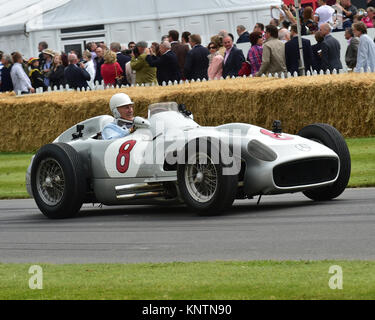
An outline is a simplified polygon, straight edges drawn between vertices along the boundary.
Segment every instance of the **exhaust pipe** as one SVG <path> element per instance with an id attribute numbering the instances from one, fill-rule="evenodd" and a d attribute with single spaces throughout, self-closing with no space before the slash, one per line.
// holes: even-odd
<path id="1" fill-rule="evenodd" d="M 165 187 L 161 184 L 133 184 L 131 185 L 119 186 L 115 188 L 116 192 L 116 198 L 119 200 L 127 200 L 125 201 L 144 199 L 150 199 L 165 196 Z"/>

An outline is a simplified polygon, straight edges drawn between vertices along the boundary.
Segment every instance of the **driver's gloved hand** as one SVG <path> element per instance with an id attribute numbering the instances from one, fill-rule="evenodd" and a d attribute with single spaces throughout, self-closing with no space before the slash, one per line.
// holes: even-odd
<path id="1" fill-rule="evenodd" d="M 134 133 L 137 129 L 136 128 L 135 126 L 131 127 L 129 130 L 130 134 Z"/>

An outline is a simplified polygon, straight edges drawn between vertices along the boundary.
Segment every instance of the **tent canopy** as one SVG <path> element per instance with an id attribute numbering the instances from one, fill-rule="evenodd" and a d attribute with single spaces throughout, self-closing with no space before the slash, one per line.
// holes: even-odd
<path id="1" fill-rule="evenodd" d="M 38 30 L 57 29 L 92 25 L 149 20 L 172 18 L 206 14 L 221 12 L 226 12 L 246 10 L 269 7 L 272 4 L 279 4 L 279 0 L 191 0 L 187 1 L 183 0 L 109 0 L 105 1 L 99 0 L 84 1 L 80 0 L 72 0 L 59 7 L 29 21 L 26 26 L 28 32 Z M 42 24 L 37 22 L 36 20 L 42 21 Z"/>
<path id="2" fill-rule="evenodd" d="M 38 17 L 42 17 L 42 14 L 58 7 L 70 1 L 68 0 L 25 0 L 19 1 L 9 2 L 9 0 L 0 0 L 0 34 L 5 35 L 9 35 L 17 33 L 23 33 L 25 30 L 25 24 L 31 19 Z M 34 21 L 40 23 L 40 18 Z"/>

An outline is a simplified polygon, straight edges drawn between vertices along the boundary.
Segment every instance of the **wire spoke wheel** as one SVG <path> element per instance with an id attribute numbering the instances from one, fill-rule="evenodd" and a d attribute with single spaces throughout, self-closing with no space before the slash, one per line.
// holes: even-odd
<path id="1" fill-rule="evenodd" d="M 56 160 L 51 158 L 47 158 L 41 162 L 38 168 L 36 176 L 36 180 L 37 190 L 40 196 L 47 205 L 51 206 L 55 206 L 60 203 L 63 197 L 65 189 L 65 177 L 62 169 L 60 165 Z"/>
<path id="2" fill-rule="evenodd" d="M 87 185 L 85 174 L 81 159 L 78 153 L 73 147 L 68 144 L 62 143 L 54 143 L 43 146 L 36 154 L 33 160 L 31 171 L 31 190 L 36 203 L 43 214 L 50 219 L 61 219 L 74 217 L 79 211 L 83 203 Z"/>
<path id="3" fill-rule="evenodd" d="M 212 216 L 220 214 L 229 209 L 232 205 L 237 193 L 238 181 L 238 174 L 232 174 L 228 175 L 224 174 L 224 166 L 220 157 L 215 161 L 215 156 L 220 154 L 220 149 L 217 148 L 218 142 L 213 143 L 211 139 L 203 138 L 198 138 L 186 145 L 184 150 L 185 154 L 184 162 L 178 165 L 177 169 L 178 187 L 182 198 L 188 207 L 203 216 Z M 207 144 L 207 147 L 200 149 L 199 146 Z"/>
<path id="4" fill-rule="evenodd" d="M 192 164 L 187 164 L 185 167 L 185 180 L 186 186 L 190 194 L 194 200 L 200 203 L 205 203 L 211 201 L 215 194 L 218 187 L 218 175 L 216 167 L 211 158 L 207 154 L 199 153 L 194 155 L 196 163 Z M 188 163 L 195 162 L 190 160 Z"/>

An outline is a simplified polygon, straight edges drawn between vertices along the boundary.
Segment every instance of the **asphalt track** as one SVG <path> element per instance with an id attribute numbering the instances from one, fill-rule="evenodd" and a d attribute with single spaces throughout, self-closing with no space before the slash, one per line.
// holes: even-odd
<path id="1" fill-rule="evenodd" d="M 40 213 L 33 200 L 0 201 L 0 263 L 123 263 L 154 262 L 233 260 L 321 260 L 346 259 L 375 260 L 375 189 L 347 190 L 338 200 L 321 203 L 315 203 L 305 198 L 302 194 L 265 197 L 258 207 L 255 200 L 236 202 L 231 212 L 218 217 L 199 217 L 182 207 L 163 207 L 147 206 L 137 207 L 95 208 L 86 205 L 79 217 L 70 220 L 56 221 L 48 220 Z"/>

